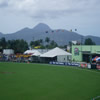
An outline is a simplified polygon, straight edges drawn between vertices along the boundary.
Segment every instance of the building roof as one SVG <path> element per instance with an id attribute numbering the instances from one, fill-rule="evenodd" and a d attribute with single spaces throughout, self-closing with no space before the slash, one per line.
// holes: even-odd
<path id="1" fill-rule="evenodd" d="M 65 51 L 57 47 L 45 53 L 40 55 L 40 57 L 51 57 L 51 58 L 56 56 L 63 55 L 72 55 L 72 54 Z"/>

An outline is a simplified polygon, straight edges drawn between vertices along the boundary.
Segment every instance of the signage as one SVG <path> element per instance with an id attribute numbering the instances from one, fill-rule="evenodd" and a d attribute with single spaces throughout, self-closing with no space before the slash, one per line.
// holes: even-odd
<path id="1" fill-rule="evenodd" d="M 80 66 L 80 63 L 76 63 L 68 62 L 63 63 L 65 62 L 51 62 L 53 61 L 49 62 L 49 64 L 57 65 L 61 65 L 70 66 Z"/>
<path id="2" fill-rule="evenodd" d="M 98 63 L 96 67 L 96 68 L 100 70 L 100 65 Z"/>
<path id="3" fill-rule="evenodd" d="M 79 55 L 79 50 L 80 49 L 76 48 L 74 50 L 74 55 Z"/>

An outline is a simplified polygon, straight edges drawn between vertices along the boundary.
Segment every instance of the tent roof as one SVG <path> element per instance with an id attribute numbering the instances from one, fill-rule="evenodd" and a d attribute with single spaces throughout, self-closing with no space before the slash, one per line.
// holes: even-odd
<path id="1" fill-rule="evenodd" d="M 51 57 L 51 58 L 56 56 L 63 55 L 72 55 L 72 54 L 65 51 L 57 47 L 45 53 L 40 55 L 40 57 Z"/>
<path id="2" fill-rule="evenodd" d="M 42 54 L 37 50 L 28 50 L 23 53 L 25 54 L 32 54 L 32 56 L 38 56 Z"/>
<path id="3" fill-rule="evenodd" d="M 27 50 L 23 53 L 26 54 L 34 53 L 34 50 Z"/>
<path id="4" fill-rule="evenodd" d="M 38 51 L 36 51 L 31 55 L 34 56 L 40 56 L 42 54 Z"/>

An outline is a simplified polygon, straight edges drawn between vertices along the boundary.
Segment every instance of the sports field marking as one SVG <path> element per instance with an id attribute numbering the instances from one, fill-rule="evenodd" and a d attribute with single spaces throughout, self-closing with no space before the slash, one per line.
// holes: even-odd
<path id="1" fill-rule="evenodd" d="M 17 72 L 15 72 L 0 72 L 2 74 L 13 74 Z"/>

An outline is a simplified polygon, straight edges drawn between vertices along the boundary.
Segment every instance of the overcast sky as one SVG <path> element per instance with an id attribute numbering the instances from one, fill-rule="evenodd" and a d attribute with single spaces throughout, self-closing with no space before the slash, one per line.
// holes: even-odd
<path id="1" fill-rule="evenodd" d="M 77 32 L 83 35 L 91 35 L 100 36 L 100 0 L 0 0 L 0 32 L 5 33 L 10 33 L 15 32 L 23 28 L 27 27 L 32 28 L 39 23 L 43 23 L 47 24 L 53 29 L 65 29 L 67 30 L 74 29 L 72 30 L 77 29 Z"/>

